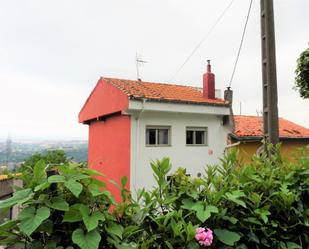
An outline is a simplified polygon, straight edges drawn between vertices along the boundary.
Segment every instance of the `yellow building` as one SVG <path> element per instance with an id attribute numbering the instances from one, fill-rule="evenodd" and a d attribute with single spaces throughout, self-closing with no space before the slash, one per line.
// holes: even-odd
<path id="1" fill-rule="evenodd" d="M 262 117 L 254 116 L 234 115 L 234 132 L 229 135 L 231 142 L 235 147 L 239 149 L 239 154 L 240 158 L 246 162 L 250 161 L 253 155 L 261 150 L 263 135 L 263 121 Z M 279 131 L 280 141 L 282 144 L 281 149 L 281 153 L 284 158 L 291 160 L 295 160 L 299 156 L 301 152 L 301 148 L 309 145 L 309 129 L 306 128 L 289 121 L 279 117 Z"/>

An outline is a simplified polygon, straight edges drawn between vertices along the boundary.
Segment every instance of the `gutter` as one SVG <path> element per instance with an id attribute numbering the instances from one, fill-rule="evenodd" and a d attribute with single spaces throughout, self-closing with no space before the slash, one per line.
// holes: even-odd
<path id="1" fill-rule="evenodd" d="M 177 103 L 190 104 L 197 105 L 212 106 L 225 107 L 229 107 L 230 105 L 230 103 L 226 101 L 222 103 L 218 103 L 202 102 L 187 101 L 179 100 L 171 100 L 164 98 L 147 98 L 148 101 L 158 102 L 171 103 Z M 146 99 L 142 97 L 138 97 L 130 96 L 129 99 L 134 100 L 144 100 Z"/>
<path id="2" fill-rule="evenodd" d="M 229 136 L 234 139 L 238 141 L 260 141 L 264 138 L 261 136 L 238 136 L 232 133 L 230 133 Z M 279 137 L 280 142 L 281 141 L 292 140 L 309 140 L 309 137 L 307 136 L 303 137 Z"/>

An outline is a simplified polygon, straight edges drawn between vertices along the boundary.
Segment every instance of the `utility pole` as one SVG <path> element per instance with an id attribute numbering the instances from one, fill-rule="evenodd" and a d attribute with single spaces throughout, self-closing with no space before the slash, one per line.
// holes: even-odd
<path id="1" fill-rule="evenodd" d="M 262 73 L 263 95 L 263 114 L 264 138 L 266 142 L 274 145 L 279 142 L 278 110 L 277 101 L 278 103 L 277 88 L 276 63 L 275 38 L 274 19 L 273 4 L 273 0 L 260 0 L 261 20 L 261 32 L 262 54 Z"/>

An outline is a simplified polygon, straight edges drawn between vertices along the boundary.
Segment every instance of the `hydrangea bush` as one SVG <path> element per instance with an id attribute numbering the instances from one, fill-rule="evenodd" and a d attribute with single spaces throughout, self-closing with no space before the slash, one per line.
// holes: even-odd
<path id="1" fill-rule="evenodd" d="M 194 178 L 187 176 L 185 169 L 180 168 L 171 175 L 171 164 L 168 158 L 153 162 L 151 165 L 157 185 L 150 191 L 143 189 L 139 190 L 134 198 L 124 187 L 127 180 L 124 176 L 121 182 L 122 203 L 118 204 L 104 188 L 105 184 L 95 179 L 97 172 L 77 165 L 67 164 L 52 168 L 58 175 L 46 176 L 47 165 L 41 161 L 33 167 L 32 178 L 25 177 L 24 188 L 18 189 L 12 197 L 0 202 L 0 208 L 4 210 L 18 204 L 22 208 L 17 220 L 10 220 L 0 225 L 0 243 L 8 245 L 19 243 L 27 248 L 62 249 L 71 249 L 75 248 L 88 249 L 106 248 L 127 249 L 139 248 L 144 249 L 187 249 L 210 248 L 227 249 L 231 248 L 248 249 L 276 248 L 283 249 L 309 248 L 309 148 L 304 148 L 303 153 L 296 163 L 286 162 L 277 152 L 270 156 L 254 157 L 251 163 L 243 164 L 237 160 L 237 153 L 233 151 L 224 157 L 219 165 L 205 167 L 205 174 L 200 177 Z"/>

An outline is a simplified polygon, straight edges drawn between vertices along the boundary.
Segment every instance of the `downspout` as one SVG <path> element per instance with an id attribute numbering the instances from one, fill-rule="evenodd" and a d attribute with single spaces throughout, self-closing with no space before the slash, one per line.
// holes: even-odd
<path id="1" fill-rule="evenodd" d="M 138 158 L 140 147 L 140 140 L 139 142 L 140 136 L 140 120 L 141 116 L 144 111 L 144 106 L 146 101 L 147 100 L 143 98 L 142 101 L 142 107 L 138 114 L 136 118 L 137 123 L 136 128 L 136 142 L 135 146 L 136 150 L 134 162 L 134 190 L 136 190 L 137 174 L 137 168 Z"/>
<path id="2" fill-rule="evenodd" d="M 230 144 L 226 146 L 225 147 L 225 151 L 230 148 L 240 145 L 240 141 L 237 142 L 232 144 Z"/>

